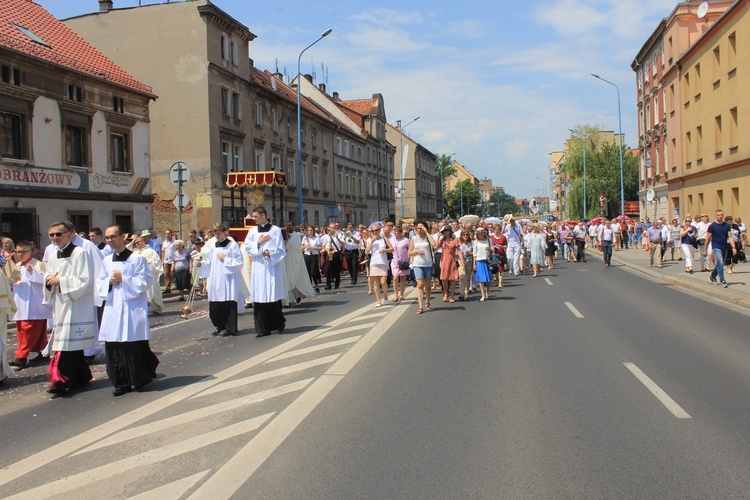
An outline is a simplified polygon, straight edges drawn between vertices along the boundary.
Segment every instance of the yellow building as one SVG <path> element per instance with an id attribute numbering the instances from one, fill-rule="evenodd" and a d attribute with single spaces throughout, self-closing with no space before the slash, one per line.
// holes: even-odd
<path id="1" fill-rule="evenodd" d="M 747 119 L 750 114 L 750 99 L 747 92 L 750 87 L 750 51 L 744 49 L 750 36 L 750 0 L 736 0 L 676 62 L 679 72 L 679 82 L 682 98 L 674 105 L 680 108 L 682 117 L 680 134 L 677 140 L 682 159 L 668 180 L 670 213 L 676 215 L 708 213 L 712 220 L 714 209 L 723 209 L 726 215 L 747 217 L 749 213 L 747 195 L 750 191 L 750 149 L 746 140 L 750 135 L 750 126 Z"/>
<path id="2" fill-rule="evenodd" d="M 476 176 L 475 176 L 465 167 L 459 163 L 454 161 L 451 167 L 455 168 L 456 172 L 453 176 L 448 177 L 444 179 L 445 189 L 446 192 L 454 189 L 460 183 L 467 179 L 478 186 L 479 182 Z"/>

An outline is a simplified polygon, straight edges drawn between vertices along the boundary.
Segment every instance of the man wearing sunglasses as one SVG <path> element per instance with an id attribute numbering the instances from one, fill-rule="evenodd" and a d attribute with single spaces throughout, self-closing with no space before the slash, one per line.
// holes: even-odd
<path id="1" fill-rule="evenodd" d="M 98 334 L 96 310 L 94 306 L 94 264 L 89 254 L 73 242 L 76 235 L 73 224 L 68 221 L 60 221 L 50 225 L 48 234 L 56 250 L 51 252 L 45 277 L 44 300 L 53 303 L 54 334 L 51 347 L 50 382 L 49 393 L 58 396 L 69 390 L 84 387 L 93 377 L 84 356 L 84 349 L 93 348 Z"/>

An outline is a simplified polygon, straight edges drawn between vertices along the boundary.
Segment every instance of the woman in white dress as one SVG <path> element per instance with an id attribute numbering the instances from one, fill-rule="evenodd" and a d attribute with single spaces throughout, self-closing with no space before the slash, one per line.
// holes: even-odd
<path id="1" fill-rule="evenodd" d="M 531 226 L 531 231 L 527 237 L 527 243 L 530 254 L 530 262 L 534 272 L 533 276 L 537 278 L 540 268 L 544 265 L 545 257 L 544 253 L 546 248 L 546 239 L 544 234 L 542 234 L 540 225 L 534 222 Z"/>
<path id="2" fill-rule="evenodd" d="M 393 252 L 393 248 L 389 240 L 381 235 L 381 228 L 379 224 L 373 224 L 370 228 L 371 238 L 367 246 L 365 253 L 370 255 L 370 260 L 369 264 L 370 274 L 377 302 L 376 308 L 384 304 L 388 304 L 388 288 L 387 284 L 388 268 L 388 264 L 387 253 Z"/>

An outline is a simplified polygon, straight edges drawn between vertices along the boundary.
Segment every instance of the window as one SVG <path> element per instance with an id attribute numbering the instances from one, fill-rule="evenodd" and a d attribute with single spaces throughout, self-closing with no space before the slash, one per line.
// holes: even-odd
<path id="1" fill-rule="evenodd" d="M 345 183 L 344 190 L 346 195 L 350 195 L 351 194 L 350 187 L 350 177 L 351 176 L 347 175 L 345 177 Z"/>
<path id="2" fill-rule="evenodd" d="M 272 111 L 272 129 L 274 133 L 278 134 L 279 132 L 279 126 L 277 112 L 274 108 Z"/>
<path id="3" fill-rule="evenodd" d="M 263 104 L 259 102 L 255 104 L 255 125 L 261 127 L 263 126 Z"/>
<path id="4" fill-rule="evenodd" d="M 221 100 L 220 104 L 221 110 L 222 115 L 229 115 L 230 105 L 230 90 L 226 87 L 222 86 L 220 91 L 221 93 Z"/>
<path id="5" fill-rule="evenodd" d="M 244 171 L 242 163 L 242 146 L 238 144 L 233 144 L 233 171 L 237 172 Z"/>
<path id="6" fill-rule="evenodd" d="M 703 141 L 702 126 L 698 126 L 696 130 L 696 163 L 699 167 L 703 162 Z"/>
<path id="7" fill-rule="evenodd" d="M 133 221 L 133 216 L 132 212 L 113 212 L 113 217 L 114 223 L 119 225 L 123 232 L 124 233 L 132 234 L 134 232 Z"/>
<path id="8" fill-rule="evenodd" d="M 693 149 L 693 135 L 689 132 L 685 132 L 685 166 L 690 169 L 691 165 L 691 161 Z"/>
<path id="9" fill-rule="evenodd" d="M 323 167 L 323 189 L 326 193 L 327 192 L 329 191 L 328 174 L 328 168 Z"/>
<path id="10" fill-rule="evenodd" d="M 277 172 L 281 170 L 281 166 L 280 155 L 276 153 L 272 153 L 272 169 Z"/>
<path id="11" fill-rule="evenodd" d="M 311 132 L 311 144 L 314 149 L 316 146 L 316 137 L 317 129 L 314 127 L 312 127 Z"/>
<path id="12" fill-rule="evenodd" d="M 342 153 L 342 142 L 340 137 L 336 137 L 336 140 L 335 151 L 337 155 L 341 155 Z"/>
<path id="13" fill-rule="evenodd" d="M 264 171 L 265 169 L 265 154 L 264 150 L 260 149 L 256 149 L 255 152 L 255 162 L 256 166 L 255 170 L 258 171 Z"/>
<path id="14" fill-rule="evenodd" d="M 304 188 L 308 188 L 308 177 L 307 166 L 304 162 L 302 165 L 302 178 L 301 187 Z"/>
<path id="15" fill-rule="evenodd" d="M 0 156 L 5 158 L 26 159 L 25 144 L 25 118 L 22 114 L 0 111 Z"/>
<path id="16" fill-rule="evenodd" d="M 78 102 L 83 102 L 83 97 L 84 95 L 82 87 L 77 86 L 73 85 L 68 85 L 68 99 Z"/>
<path id="17" fill-rule="evenodd" d="M 356 180 L 355 176 L 352 176 L 350 179 L 350 192 L 352 196 L 356 196 Z"/>
<path id="18" fill-rule="evenodd" d="M 296 186 L 296 168 L 294 159 L 289 159 L 287 166 L 287 184 L 290 186 Z"/>
<path id="19" fill-rule="evenodd" d="M 236 119 L 241 119 L 241 101 L 239 92 L 232 91 L 232 96 L 231 106 L 232 110 L 232 117 Z"/>
<path id="20" fill-rule="evenodd" d="M 131 173 L 129 151 L 130 147 L 129 140 L 129 134 L 114 131 L 110 133 L 110 169 L 112 172 Z"/>
<path id="21" fill-rule="evenodd" d="M 112 103 L 112 110 L 118 113 L 123 113 L 124 111 L 123 99 L 116 96 L 113 96 Z"/>
<path id="22" fill-rule="evenodd" d="M 337 191 L 340 196 L 341 194 L 342 196 L 344 187 L 343 184 L 343 175 L 340 171 L 338 174 L 338 187 Z"/>
<path id="23" fill-rule="evenodd" d="M 327 135 L 323 135 L 322 138 L 322 147 L 324 151 L 327 151 L 328 149 L 327 139 Z"/>
<path id="24" fill-rule="evenodd" d="M 701 93 L 701 67 L 700 63 L 695 65 L 694 71 L 695 77 L 694 81 L 695 95 L 696 100 L 700 99 Z"/>
<path id="25" fill-rule="evenodd" d="M 288 119 L 286 123 L 287 137 L 289 139 L 293 138 L 292 137 L 291 126 L 291 121 Z"/>
<path id="26" fill-rule="evenodd" d="M 72 125 L 65 125 L 65 144 L 66 164 L 70 166 L 88 167 L 87 137 L 87 131 L 85 128 Z"/>
<path id="27" fill-rule="evenodd" d="M 350 158 L 350 154 L 349 141 L 344 141 L 344 149 L 343 156 L 347 158 Z"/>
<path id="28" fill-rule="evenodd" d="M 230 43 L 230 51 L 231 61 L 234 66 L 237 66 L 238 56 L 236 44 L 232 40 Z"/>
<path id="29" fill-rule="evenodd" d="M 721 60 L 720 47 L 718 46 L 713 49 L 713 64 L 714 86 L 721 78 Z"/>
<path id="30" fill-rule="evenodd" d="M 226 141 L 222 141 L 221 146 L 221 153 L 222 157 L 221 161 L 222 165 L 222 174 L 226 174 L 226 173 L 230 172 L 230 167 L 231 143 Z"/>
<path id="31" fill-rule="evenodd" d="M 224 61 L 229 59 L 228 54 L 228 43 L 227 36 L 223 34 L 222 34 L 220 38 L 220 49 L 221 57 Z"/>
<path id="32" fill-rule="evenodd" d="M 361 198 L 363 195 L 363 184 L 361 176 L 359 177 L 358 178 L 358 196 Z"/>
<path id="33" fill-rule="evenodd" d="M 88 233 L 92 226 L 91 221 L 91 212 L 74 212 L 70 211 L 72 212 L 68 212 L 68 218 L 73 224 L 77 232 L 83 232 Z"/>
<path id="34" fill-rule="evenodd" d="M 737 107 L 730 109 L 729 137 L 729 141 L 730 153 L 736 152 L 738 148 L 738 112 Z"/>
<path id="35" fill-rule="evenodd" d="M 319 176 L 319 168 L 317 165 L 313 165 L 312 174 L 313 174 L 312 183 L 312 187 L 315 191 L 320 189 Z"/>
<path id="36" fill-rule="evenodd" d="M 733 73 L 736 72 L 736 32 L 734 32 L 728 36 L 728 52 L 727 57 L 728 75 L 733 77 Z"/>
<path id="37" fill-rule="evenodd" d="M 716 155 L 720 155 L 722 150 L 723 140 L 722 123 L 722 119 L 721 115 L 715 116 L 715 139 L 714 143 L 715 145 L 714 150 Z"/>
<path id="38" fill-rule="evenodd" d="M 49 48 L 50 46 L 49 44 L 29 29 L 25 27 L 12 22 L 10 24 L 30 39 L 34 42 Z"/>

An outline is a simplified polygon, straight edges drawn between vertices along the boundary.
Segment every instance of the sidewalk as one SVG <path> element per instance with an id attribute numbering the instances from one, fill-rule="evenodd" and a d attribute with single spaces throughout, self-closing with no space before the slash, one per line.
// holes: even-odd
<path id="1" fill-rule="evenodd" d="M 662 269 L 655 264 L 649 267 L 649 253 L 641 249 L 632 248 L 613 252 L 612 265 L 622 265 L 667 283 L 671 283 L 681 287 L 744 307 L 750 308 L 750 287 L 748 283 L 750 279 L 750 263 L 740 263 L 734 267 L 738 271 L 734 274 L 728 274 L 726 265 L 724 269 L 728 288 L 712 284 L 709 280 L 710 272 L 700 272 L 700 262 L 694 258 L 693 263 L 694 273 L 690 274 L 685 272 L 685 261 L 676 260 L 682 255 L 678 248 L 675 252 L 675 260 L 666 260 L 670 255 L 670 249 L 666 253 Z M 599 259 L 603 258 L 601 252 L 590 248 L 586 248 L 587 256 L 593 256 Z M 694 253 L 694 257 L 698 257 L 698 249 Z"/>

